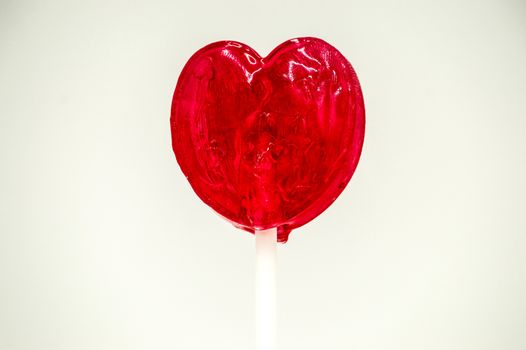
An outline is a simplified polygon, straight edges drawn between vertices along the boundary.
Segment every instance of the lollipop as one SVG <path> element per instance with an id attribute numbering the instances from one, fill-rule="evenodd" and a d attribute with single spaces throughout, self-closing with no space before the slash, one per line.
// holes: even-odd
<path id="1" fill-rule="evenodd" d="M 273 267 L 275 241 L 286 242 L 291 231 L 309 222 L 325 210 L 345 188 L 356 168 L 363 144 L 365 121 L 363 99 L 358 79 L 351 65 L 341 53 L 323 40 L 307 37 L 286 41 L 263 58 L 251 48 L 239 42 L 223 41 L 210 44 L 196 52 L 189 60 L 181 73 L 174 93 L 171 114 L 172 145 L 178 162 L 194 191 L 204 202 L 237 227 L 256 234 L 259 276 L 263 276 L 257 290 L 269 300 L 263 302 L 273 304 Z M 266 330 L 267 338 L 273 338 L 272 331 Z M 261 306 L 261 313 L 273 308 Z M 263 318 L 271 319 L 273 314 L 264 314 Z"/>

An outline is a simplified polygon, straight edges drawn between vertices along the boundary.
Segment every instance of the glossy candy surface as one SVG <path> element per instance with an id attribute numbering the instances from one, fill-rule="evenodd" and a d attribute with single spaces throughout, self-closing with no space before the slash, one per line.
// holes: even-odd
<path id="1" fill-rule="evenodd" d="M 349 181 L 358 163 L 364 138 L 365 116 L 362 93 L 357 77 L 351 65 L 339 51 L 324 41 L 314 38 L 300 38 L 286 41 L 262 59 L 252 48 L 240 43 L 231 41 L 216 42 L 201 49 L 190 58 L 180 75 L 173 98 L 171 117 L 172 142 L 177 161 L 197 195 L 207 204 L 238 227 L 250 231 L 278 227 L 278 241 L 286 243 L 290 231 L 310 221 L 326 209 L 341 193 Z"/>

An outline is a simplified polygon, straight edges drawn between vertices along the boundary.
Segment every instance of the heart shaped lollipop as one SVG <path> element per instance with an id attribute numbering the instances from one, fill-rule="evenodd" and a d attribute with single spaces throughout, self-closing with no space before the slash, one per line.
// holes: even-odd
<path id="1" fill-rule="evenodd" d="M 171 125 L 173 149 L 180 167 L 198 196 L 207 204 L 238 227 L 250 231 L 277 228 L 279 242 L 286 242 L 291 230 L 305 224 L 323 212 L 341 193 L 351 178 L 359 160 L 364 137 L 365 115 L 362 94 L 358 79 L 351 65 L 339 51 L 320 39 L 308 37 L 286 41 L 263 58 L 248 46 L 234 41 L 224 41 L 213 43 L 199 50 L 189 59 L 180 76 L 174 93 L 171 114 Z"/>

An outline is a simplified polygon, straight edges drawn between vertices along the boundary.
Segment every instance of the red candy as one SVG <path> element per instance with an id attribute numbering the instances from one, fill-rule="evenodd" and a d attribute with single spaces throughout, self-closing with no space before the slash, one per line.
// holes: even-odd
<path id="1" fill-rule="evenodd" d="M 277 227 L 279 242 L 286 242 L 291 230 L 305 224 L 323 212 L 341 193 L 351 178 L 358 163 L 364 138 L 365 116 L 362 94 L 358 79 L 351 65 L 339 51 L 320 39 L 307 37 L 289 40 L 276 48 L 265 58 L 260 57 L 252 48 L 238 42 L 224 41 L 213 43 L 201 49 L 190 58 L 180 75 L 173 98 L 171 117 L 172 142 L 177 161 L 197 195 L 207 204 L 238 227 L 251 232 Z"/>

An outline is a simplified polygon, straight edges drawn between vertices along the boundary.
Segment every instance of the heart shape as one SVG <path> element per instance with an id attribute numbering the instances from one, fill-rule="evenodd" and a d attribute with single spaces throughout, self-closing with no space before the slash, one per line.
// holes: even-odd
<path id="1" fill-rule="evenodd" d="M 253 49 L 239 42 L 223 41 L 210 44 L 196 52 L 186 64 L 180 76 L 174 93 L 171 112 L 172 145 L 179 165 L 196 193 L 203 201 L 236 226 L 250 232 L 277 227 L 279 242 L 286 242 L 291 230 L 307 223 L 324 211 L 341 193 L 353 174 L 360 156 L 364 137 L 365 117 L 362 93 L 358 79 L 349 61 L 336 49 L 321 39 L 307 37 L 289 40 L 278 46 L 265 58 L 260 57 Z"/>

